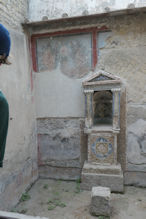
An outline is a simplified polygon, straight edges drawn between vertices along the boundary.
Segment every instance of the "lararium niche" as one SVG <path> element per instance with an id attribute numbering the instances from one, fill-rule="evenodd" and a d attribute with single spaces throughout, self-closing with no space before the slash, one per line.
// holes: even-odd
<path id="1" fill-rule="evenodd" d="M 122 171 L 121 166 L 117 161 L 117 136 L 120 131 L 120 100 L 121 82 L 120 78 L 114 75 L 101 70 L 96 73 L 83 82 L 83 86 L 85 97 L 85 112 L 86 110 L 85 119 L 85 127 L 84 131 L 88 136 L 88 160 L 84 164 L 82 171 L 82 189 L 90 189 L 94 186 L 106 186 L 111 188 L 111 191 L 119 192 L 123 192 L 123 175 Z"/>
<path id="2" fill-rule="evenodd" d="M 94 125 L 98 125 L 107 124 L 112 125 L 112 92 L 110 91 L 95 91 L 93 95 L 93 123 Z"/>

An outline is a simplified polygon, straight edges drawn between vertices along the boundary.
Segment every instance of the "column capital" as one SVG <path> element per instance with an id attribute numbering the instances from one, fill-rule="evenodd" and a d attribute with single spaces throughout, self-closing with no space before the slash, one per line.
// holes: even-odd
<path id="1" fill-rule="evenodd" d="M 94 93 L 94 90 L 84 90 L 85 95 L 86 94 L 90 94 Z"/>
<path id="2" fill-rule="evenodd" d="M 121 90 L 121 88 L 112 88 L 111 91 L 114 92 L 120 92 Z"/>

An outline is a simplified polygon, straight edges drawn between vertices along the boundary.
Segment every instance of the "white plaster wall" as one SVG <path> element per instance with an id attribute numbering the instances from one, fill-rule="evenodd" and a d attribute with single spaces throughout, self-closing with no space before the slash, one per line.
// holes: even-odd
<path id="1" fill-rule="evenodd" d="M 32 156 L 33 155 L 31 151 L 33 149 L 29 145 L 31 141 L 30 135 L 32 135 L 35 123 L 35 111 L 31 90 L 31 76 L 30 74 L 31 70 L 29 66 L 28 58 L 28 54 L 26 44 L 26 39 L 23 33 L 12 30 L 8 28 L 10 32 L 12 44 L 11 53 L 10 52 L 11 57 L 10 59 L 12 64 L 8 66 L 0 66 L 0 85 L 1 89 L 7 98 L 8 99 L 10 115 L 9 126 L 9 130 L 7 142 L 5 161 L 7 166 L 13 162 L 22 163 L 22 160 Z M 16 158 L 13 160 L 12 158 Z"/>
<path id="2" fill-rule="evenodd" d="M 12 42 L 11 55 L 11 60 L 12 64 L 9 66 L 4 65 L 0 66 L 0 87 L 7 99 L 9 104 L 9 110 L 10 116 L 8 133 L 3 168 L 0 168 L 0 210 L 8 210 L 16 204 L 22 193 L 37 177 L 37 154 L 36 131 L 35 106 L 33 100 L 33 94 L 31 88 L 31 78 L 30 74 L 31 70 L 29 63 L 29 59 L 27 47 L 26 38 L 24 34 L 16 31 L 7 27 L 10 33 Z"/>
<path id="3" fill-rule="evenodd" d="M 146 6 L 146 0 L 69 0 L 71 1 L 63 0 L 30 0 L 29 3 L 29 20 L 32 21 L 37 21 L 42 20 L 43 17 L 46 16 L 50 19 L 54 19 L 64 17 L 71 17 L 92 14 L 102 13 L 108 11 L 112 11 L 124 9 L 134 7 L 142 7 Z"/>
<path id="4" fill-rule="evenodd" d="M 60 70 L 58 70 L 60 69 L 52 71 L 48 72 L 49 71 L 39 73 L 35 73 L 35 80 L 36 106 L 37 118 L 54 117 L 84 117 L 84 95 L 82 89 L 82 82 L 83 78 L 81 79 L 72 79 L 62 74 Z"/>
<path id="5" fill-rule="evenodd" d="M 3 168 L 0 168 L 0 210 L 8 210 L 12 208 L 18 201 L 21 195 L 30 184 L 36 180 L 38 172 L 37 171 L 37 153 L 36 132 L 36 128 L 35 105 L 33 99 L 33 92 L 31 88 L 31 68 L 27 42 L 26 37 L 22 31 L 21 23 L 24 22 L 27 15 L 27 0 L 10 0 L 0 1 L 0 23 L 6 26 L 10 33 L 12 43 L 11 52 L 10 50 L 11 60 L 12 64 L 8 66 L 4 65 L 0 65 L 0 88 L 8 100 L 10 117 L 9 122 L 8 136 L 7 138 L 6 149 Z"/>

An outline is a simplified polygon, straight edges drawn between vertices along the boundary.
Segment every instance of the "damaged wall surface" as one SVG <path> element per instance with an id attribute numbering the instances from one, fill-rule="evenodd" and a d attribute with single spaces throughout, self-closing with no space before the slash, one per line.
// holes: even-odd
<path id="1" fill-rule="evenodd" d="M 34 106 L 32 89 L 31 88 L 31 67 L 29 59 L 29 55 L 27 47 L 27 42 L 26 37 L 22 31 L 21 23 L 27 15 L 27 1 L 15 1 L 0 1 L 0 20 L 2 24 L 6 26 L 10 33 L 12 47 L 10 52 L 12 64 L 8 66 L 4 65 L 0 66 L 0 87 L 2 91 L 5 95 L 8 101 L 9 105 L 10 116 L 9 121 L 9 125 L 5 156 L 4 161 L 4 167 L 0 169 L 0 210 L 10 210 L 18 201 L 20 197 L 27 187 L 36 179 L 38 175 L 37 168 L 37 158 L 36 135 L 35 106 Z"/>
<path id="2" fill-rule="evenodd" d="M 136 175 L 137 172 L 141 172 L 145 176 L 145 163 L 146 159 L 145 152 L 145 132 L 140 130 L 141 124 L 144 130 L 145 130 L 146 101 L 145 80 L 145 46 L 146 38 L 145 40 L 146 30 L 145 23 L 146 17 L 144 13 L 139 14 L 115 16 L 111 17 L 101 17 L 84 18 L 79 21 L 75 20 L 74 22 L 69 20 L 64 23 L 55 22 L 49 25 L 50 29 L 48 31 L 48 26 L 43 25 L 43 29 L 38 25 L 34 26 L 31 30 L 33 34 L 57 31 L 57 27 L 61 30 L 71 29 L 71 24 L 73 29 L 96 27 L 106 27 L 108 32 L 103 31 L 98 33 L 97 48 L 98 58 L 98 62 L 95 70 L 101 68 L 120 77 L 123 85 L 123 101 L 121 105 L 121 114 L 122 120 L 121 129 L 121 133 L 119 137 L 118 159 L 121 163 L 125 172 L 125 184 L 139 184 L 139 175 Z M 74 76 L 64 74 L 59 64 L 57 68 L 52 70 L 38 71 L 35 75 L 36 101 L 38 122 L 40 121 L 45 126 L 46 120 L 48 124 L 53 121 L 54 124 L 59 121 L 58 118 L 63 121 L 66 116 L 70 120 L 73 118 L 84 119 L 84 100 L 82 88 L 82 82 L 86 76 L 93 73 L 92 71 L 84 75 L 75 76 L 77 72 L 74 72 Z M 52 147 L 51 141 L 47 140 L 46 151 L 48 147 Z M 41 142 L 46 141 L 46 133 L 44 133 L 44 140 L 42 140 L 43 136 L 41 136 Z M 82 148 L 78 137 L 78 144 L 81 152 L 81 148 Z M 86 43 L 89 52 L 90 50 L 90 44 Z M 39 147 L 43 147 L 44 143 L 40 143 Z M 135 172 L 135 179 L 133 181 L 133 172 Z M 139 132 L 135 133 L 137 128 L 139 126 Z M 59 154 L 54 147 L 54 153 Z M 127 98 L 125 98 L 125 90 L 126 88 Z M 58 140 L 58 145 L 61 140 L 62 136 Z M 48 158 L 48 166 L 51 160 Z M 54 133 L 51 134 L 53 139 Z M 82 34 L 82 38 L 84 41 L 84 37 Z M 49 119 L 47 121 L 44 117 Z M 58 23 L 61 25 L 58 27 Z"/>
<path id="3" fill-rule="evenodd" d="M 87 156 L 87 146 L 86 148 L 87 141 L 86 137 L 83 131 L 84 120 L 76 118 L 50 118 L 46 119 L 38 119 L 37 122 L 38 128 L 38 132 L 39 166 L 40 166 L 39 171 L 40 177 L 46 178 L 47 177 L 51 178 L 71 180 L 79 178 L 81 170 L 81 166 L 83 165 L 83 162 Z"/>
<path id="4" fill-rule="evenodd" d="M 137 8 L 146 6 L 146 1 L 140 0 L 121 0 L 123 1 L 115 0 L 81 0 L 83 1 L 77 0 L 68 1 L 64 0 L 55 0 L 57 1 L 51 0 L 48 1 L 44 0 L 30 0 L 29 3 L 29 20 L 32 21 L 39 21 L 45 19 L 53 19 L 66 17 L 70 17 L 79 16 L 84 15 L 82 16 L 88 15 L 102 13 L 111 11 L 115 11 L 123 9 L 132 8 Z"/>
<path id="5" fill-rule="evenodd" d="M 0 87 L 7 98 L 10 106 L 10 114 L 9 129 L 4 166 L 0 174 L 0 210 L 9 209 L 16 204 L 22 193 L 38 176 L 38 169 L 37 164 L 39 164 L 39 173 L 41 177 L 45 177 L 70 180 L 79 178 L 83 163 L 87 158 L 87 137 L 84 133 L 84 98 L 82 86 L 82 81 L 88 76 L 93 74 L 95 70 L 101 68 L 120 77 L 122 82 L 121 109 L 121 132 L 118 138 L 118 161 L 120 162 L 125 173 L 125 184 L 130 184 L 146 186 L 146 135 L 146 94 L 145 77 L 146 63 L 145 59 L 146 55 L 146 14 L 142 12 L 129 15 L 107 16 L 102 16 L 98 17 L 89 15 L 133 7 L 141 7 L 145 6 L 145 2 L 128 0 L 122 1 L 115 0 L 103 1 L 79 1 L 67 3 L 64 1 L 29 0 L 29 5 L 29 21 L 37 21 L 60 18 L 64 18 L 64 20 L 59 20 L 51 23 L 47 22 L 28 25 L 27 33 L 37 38 L 35 56 L 32 60 L 38 65 L 34 72 L 32 77 L 31 59 L 28 48 L 29 47 L 27 39 L 22 30 L 21 25 L 28 16 L 27 12 L 28 8 L 27 1 L 0 1 L 0 21 L 9 29 L 12 40 L 12 66 L 1 66 L 1 74 Z M 79 34 L 81 29 L 90 29 L 91 27 L 100 29 L 95 37 L 97 43 L 96 52 L 98 60 L 96 68 L 93 64 L 92 41 L 91 31 Z M 63 31 L 62 35 L 53 37 L 48 35 L 42 38 L 33 34 L 53 33 L 58 31 Z M 72 19 L 67 19 L 73 16 L 81 16 L 85 16 L 80 19 L 76 18 Z M 67 30 L 79 30 L 70 35 Z M 32 81 L 33 77 L 35 90 L 33 91 Z M 33 95 L 35 91 L 35 99 Z"/>

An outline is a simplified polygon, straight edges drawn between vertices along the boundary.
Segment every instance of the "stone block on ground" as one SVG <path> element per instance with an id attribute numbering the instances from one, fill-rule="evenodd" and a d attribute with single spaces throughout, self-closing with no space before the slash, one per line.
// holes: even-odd
<path id="1" fill-rule="evenodd" d="M 110 198 L 110 194 L 111 194 L 110 188 L 106 187 L 93 187 L 91 193 L 91 199 L 90 212 L 92 215 L 99 216 L 110 216 L 111 214 Z"/>

